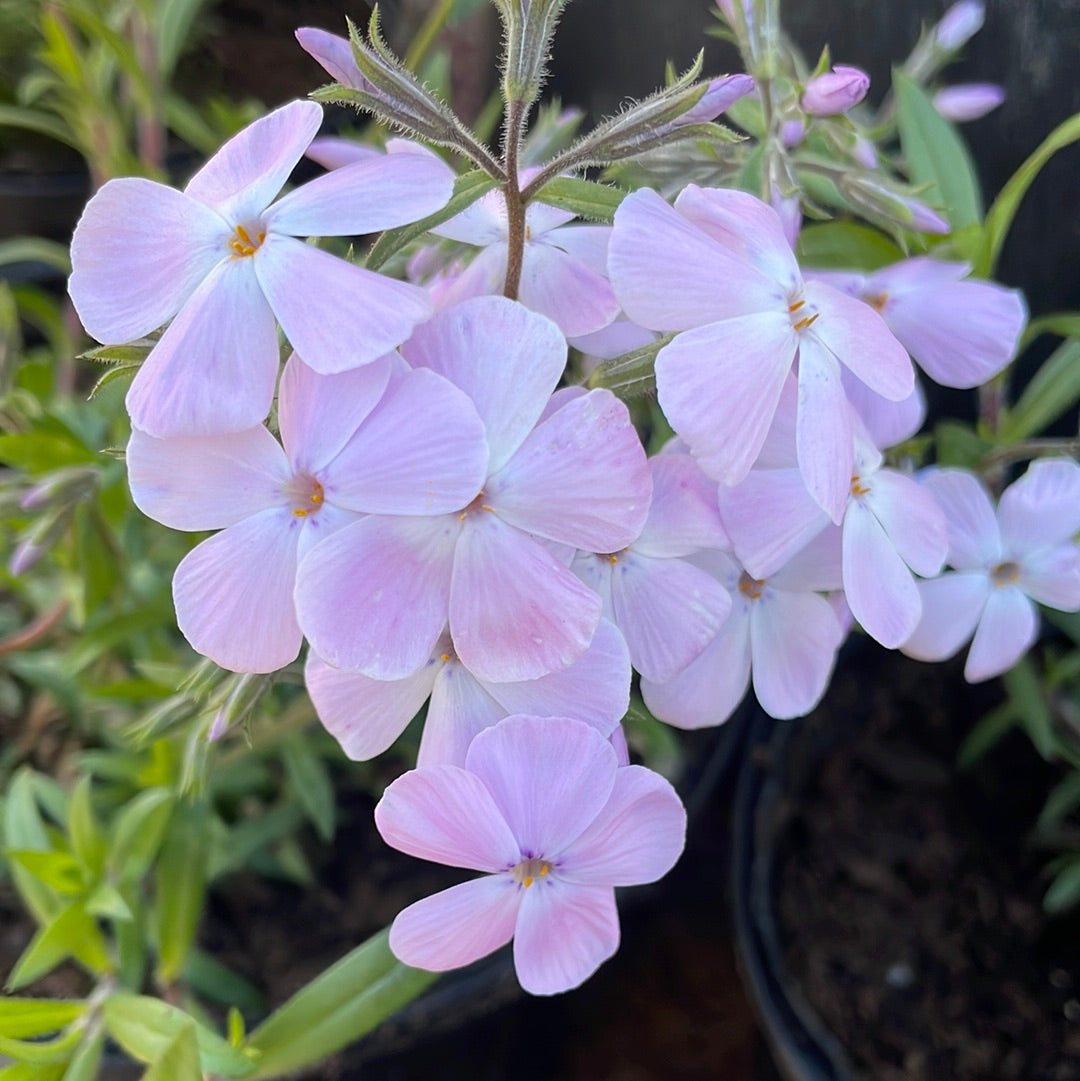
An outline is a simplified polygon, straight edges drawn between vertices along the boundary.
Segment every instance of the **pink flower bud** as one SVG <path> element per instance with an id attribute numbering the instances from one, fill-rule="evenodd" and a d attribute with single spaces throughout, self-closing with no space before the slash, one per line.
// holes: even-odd
<path id="1" fill-rule="evenodd" d="M 872 171 L 878 164 L 878 157 L 876 149 L 873 143 L 863 136 L 857 135 L 852 145 L 851 154 L 853 160 L 862 167 Z"/>
<path id="2" fill-rule="evenodd" d="M 844 112 L 860 102 L 865 96 L 869 87 L 869 76 L 859 68 L 837 65 L 832 71 L 813 78 L 807 85 L 801 100 L 802 107 L 806 112 L 816 116 L 829 116 Z"/>
<path id="3" fill-rule="evenodd" d="M 939 113 L 947 119 L 960 123 L 979 119 L 1002 104 L 1006 96 L 1003 88 L 997 84 L 987 83 L 971 83 L 942 88 L 933 96 L 933 104 Z"/>
<path id="4" fill-rule="evenodd" d="M 735 102 L 755 89 L 754 79 L 749 75 L 740 73 L 721 77 L 711 80 L 705 93 L 693 107 L 675 122 L 678 127 L 688 124 L 709 122 L 728 109 Z"/>
<path id="5" fill-rule="evenodd" d="M 790 149 L 800 144 L 805 136 L 806 124 L 802 118 L 796 118 L 783 121 L 781 128 L 781 140 L 784 146 Z"/>
<path id="6" fill-rule="evenodd" d="M 950 51 L 961 48 L 982 26 L 985 18 L 985 4 L 980 0 L 960 0 L 948 9 L 934 30 L 934 39 L 939 47 Z"/>

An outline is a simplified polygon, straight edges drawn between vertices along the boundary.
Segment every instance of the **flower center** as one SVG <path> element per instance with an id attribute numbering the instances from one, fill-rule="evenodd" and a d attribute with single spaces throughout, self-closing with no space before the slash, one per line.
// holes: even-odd
<path id="1" fill-rule="evenodd" d="M 793 327 L 796 331 L 801 331 L 810 327 L 819 317 L 819 313 L 815 313 L 808 315 L 804 310 L 806 303 L 805 299 L 799 299 L 788 304 L 788 309 Z"/>
<path id="2" fill-rule="evenodd" d="M 297 474 L 286 487 L 284 491 L 285 496 L 292 504 L 292 514 L 299 518 L 305 518 L 319 510 L 324 502 L 324 488 L 318 480 L 308 474 Z"/>
<path id="3" fill-rule="evenodd" d="M 484 503 L 485 494 L 482 490 L 458 515 L 459 520 L 463 521 L 472 514 L 482 511 L 493 513 L 493 508 Z"/>
<path id="4" fill-rule="evenodd" d="M 525 888 L 529 888 L 536 880 L 545 878 L 555 866 L 550 862 L 537 857 L 520 861 L 511 871 L 512 876 L 517 883 Z"/>
<path id="5" fill-rule="evenodd" d="M 740 576 L 738 583 L 738 588 L 740 592 L 750 600 L 756 600 L 760 598 L 763 592 L 765 584 L 765 580 L 759 580 L 751 577 L 747 572 L 743 571 Z"/>
<path id="6" fill-rule="evenodd" d="M 235 228 L 233 236 L 229 243 L 229 247 L 233 254 L 234 258 L 252 257 L 266 239 L 266 230 L 260 226 L 257 228 L 253 226 L 250 230 L 243 225 L 238 224 Z"/>
<path id="7" fill-rule="evenodd" d="M 850 493 L 852 496 L 859 497 L 864 496 L 870 493 L 871 489 L 862 483 L 860 476 L 854 473 L 851 478 Z"/>
<path id="8" fill-rule="evenodd" d="M 890 296 L 886 291 L 881 293 L 866 295 L 862 299 L 880 314 L 883 310 Z"/>
<path id="9" fill-rule="evenodd" d="M 1018 564 L 1012 561 L 1005 561 L 994 566 L 991 571 L 991 577 L 995 585 L 999 588 L 1014 584 L 1018 580 L 1020 573 L 1020 568 Z"/>

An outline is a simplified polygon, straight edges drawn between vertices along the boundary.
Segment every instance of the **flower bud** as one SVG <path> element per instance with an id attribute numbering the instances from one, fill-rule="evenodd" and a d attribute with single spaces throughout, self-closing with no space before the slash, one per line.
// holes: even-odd
<path id="1" fill-rule="evenodd" d="M 933 106 L 946 119 L 959 123 L 977 120 L 1002 104 L 1005 99 L 1005 91 L 1000 85 L 989 83 L 961 84 L 943 88 L 933 96 Z"/>
<path id="2" fill-rule="evenodd" d="M 952 51 L 960 48 L 982 27 L 985 16 L 985 4 L 980 0 L 960 0 L 948 9 L 934 30 L 934 40 L 940 48 Z"/>
<path id="3" fill-rule="evenodd" d="M 943 235 L 952 231 L 949 223 L 924 203 L 910 196 L 904 195 L 886 186 L 876 179 L 862 173 L 842 175 L 837 182 L 840 191 L 852 204 L 870 218 L 885 223 L 893 223 L 925 233 Z"/>
<path id="4" fill-rule="evenodd" d="M 869 76 L 860 69 L 839 64 L 831 71 L 815 77 L 807 83 L 801 101 L 802 107 L 807 113 L 817 116 L 830 116 L 845 112 L 864 99 L 869 87 Z"/>
<path id="5" fill-rule="evenodd" d="M 783 120 L 780 134 L 783 145 L 790 149 L 800 145 L 806 133 L 806 122 L 801 118 Z"/>

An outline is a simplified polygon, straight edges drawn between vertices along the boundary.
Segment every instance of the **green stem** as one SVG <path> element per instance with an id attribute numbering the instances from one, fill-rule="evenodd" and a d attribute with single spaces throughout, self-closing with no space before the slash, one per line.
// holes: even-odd
<path id="1" fill-rule="evenodd" d="M 444 28 L 453 10 L 455 0 L 440 0 L 429 13 L 413 40 L 404 59 L 405 67 L 415 73 L 423 63 L 439 35 Z"/>

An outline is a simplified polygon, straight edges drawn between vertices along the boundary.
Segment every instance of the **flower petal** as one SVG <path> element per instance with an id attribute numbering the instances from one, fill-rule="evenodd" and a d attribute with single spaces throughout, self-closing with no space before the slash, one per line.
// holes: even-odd
<path id="1" fill-rule="evenodd" d="M 980 682 L 1003 673 L 1013 666 L 1034 643 L 1038 635 L 1039 619 L 1034 605 L 1019 588 L 1007 586 L 994 589 L 989 594 L 966 661 L 964 675 L 969 682 Z"/>
<path id="2" fill-rule="evenodd" d="M 930 578 L 941 573 L 948 551 L 948 532 L 945 516 L 932 494 L 913 479 L 891 469 L 881 469 L 865 482 L 871 490 L 863 497 L 878 519 L 899 555 L 910 568 L 923 577 Z"/>
<path id="3" fill-rule="evenodd" d="M 1035 461 L 1020 479 L 1006 489 L 999 503 L 998 514 L 1003 540 L 1010 554 L 1019 555 L 1025 551 L 1070 540 L 1080 529 L 1080 465 L 1074 459 L 1058 458 Z"/>
<path id="4" fill-rule="evenodd" d="M 71 240 L 72 272 L 69 283 L 70 295 L 86 332 L 100 341 L 112 344 L 135 340 L 160 326 L 175 315 L 213 268 L 227 258 L 230 227 L 221 217 L 197 201 L 161 184 L 141 178 L 123 178 L 107 181 L 87 203 Z"/>
<path id="5" fill-rule="evenodd" d="M 525 244 L 518 298 L 527 307 L 551 318 L 567 337 L 592 333 L 611 323 L 619 312 L 619 306 L 607 278 L 591 269 L 582 261 L 550 244 L 539 242 Z"/>
<path id="6" fill-rule="evenodd" d="M 1080 546 L 1070 541 L 1058 545 L 1048 546 L 1028 555 L 1021 565 L 1017 585 L 1034 600 L 1050 607 L 1069 612 L 1080 610 Z"/>
<path id="7" fill-rule="evenodd" d="M 296 571 L 296 551 L 302 523 L 285 508 L 260 512 L 203 541 L 180 562 L 173 578 L 173 593 L 178 626 L 193 648 L 220 666 L 235 672 L 274 672 L 297 658 L 302 638 L 295 614 L 292 594 Z"/>
<path id="8" fill-rule="evenodd" d="M 464 767 L 469 746 L 477 734 L 507 716 L 510 712 L 501 706 L 460 662 L 452 659 L 440 665 L 433 686 L 417 758 L 418 766 L 449 764 Z"/>
<path id="9" fill-rule="evenodd" d="M 433 310 L 423 289 L 372 272 L 295 239 L 271 232 L 252 259 L 265 296 L 291 345 L 312 368 L 326 374 L 352 369 L 377 359 L 399 346 Z"/>
<path id="10" fill-rule="evenodd" d="M 648 462 L 653 480 L 652 497 L 648 518 L 640 536 L 635 543 L 635 550 L 641 554 L 660 558 L 685 556 L 704 548 L 730 548 L 730 540 L 723 525 L 717 498 L 717 486 L 689 455 L 662 454 L 653 456 Z"/>
<path id="11" fill-rule="evenodd" d="M 678 860 L 685 844 L 686 812 L 675 790 L 663 777 L 644 767 L 632 765 L 618 769 L 610 798 L 595 820 L 564 853 L 558 863 L 558 876 L 570 882 L 587 885 L 630 886 L 653 882 L 664 876 Z"/>
<path id="12" fill-rule="evenodd" d="M 519 888 L 510 876 L 493 875 L 462 883 L 410 905 L 395 918 L 390 930 L 389 943 L 391 951 L 403 964 L 428 971 L 440 972 L 468 965 L 507 944 L 513 938 L 520 903 Z"/>
<path id="13" fill-rule="evenodd" d="M 922 612 L 915 630 L 900 648 L 905 655 L 924 661 L 941 661 L 953 656 L 974 634 L 992 587 L 988 575 L 977 571 L 946 572 L 938 578 L 917 582 L 922 605 Z"/>
<path id="14" fill-rule="evenodd" d="M 375 810 L 375 825 L 387 844 L 409 855 L 447 865 L 489 872 L 506 871 L 522 859 L 519 843 L 483 779 L 472 772 L 453 765 L 437 765 L 406 772 L 387 787 Z"/>
<path id="15" fill-rule="evenodd" d="M 989 494 L 979 479 L 974 474 L 964 470 L 930 468 L 919 473 L 918 482 L 930 492 L 945 515 L 948 534 L 948 563 L 959 570 L 988 568 L 1003 558 L 1002 543 L 997 519 Z"/>

